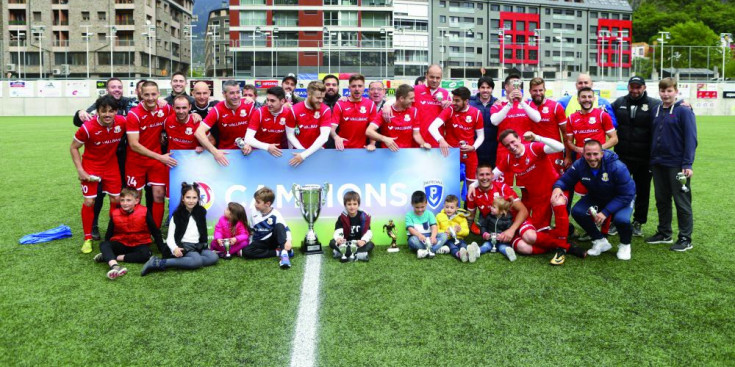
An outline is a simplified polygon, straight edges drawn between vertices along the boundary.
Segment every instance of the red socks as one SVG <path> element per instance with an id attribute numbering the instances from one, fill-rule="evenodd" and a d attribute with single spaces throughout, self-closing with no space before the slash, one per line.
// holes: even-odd
<path id="1" fill-rule="evenodd" d="M 158 228 L 160 228 L 163 220 L 164 208 L 164 203 L 154 202 L 152 204 L 152 215 L 155 223 Z"/>
<path id="2" fill-rule="evenodd" d="M 93 239 L 91 234 L 93 225 L 94 215 L 94 206 L 88 206 L 82 205 L 81 213 L 84 236 L 84 240 Z"/>

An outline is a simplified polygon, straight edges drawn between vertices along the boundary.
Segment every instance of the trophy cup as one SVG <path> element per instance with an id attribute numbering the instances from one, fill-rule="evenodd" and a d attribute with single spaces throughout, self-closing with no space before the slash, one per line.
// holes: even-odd
<path id="1" fill-rule="evenodd" d="M 398 252 L 399 250 L 396 243 L 397 239 L 397 237 L 395 233 L 395 225 L 392 219 L 389 219 L 388 223 L 384 225 L 383 226 L 383 231 L 387 233 L 387 234 L 391 239 L 391 244 L 387 251 L 392 253 L 393 252 Z"/>
<path id="2" fill-rule="evenodd" d="M 231 243 L 230 245 L 230 240 L 231 239 L 227 238 L 223 240 L 223 245 L 225 249 L 224 259 L 229 260 L 231 259 L 230 249 Z"/>
<path id="3" fill-rule="evenodd" d="M 686 175 L 682 172 L 677 172 L 676 177 L 677 181 L 682 185 L 681 190 L 681 192 L 686 193 L 690 191 L 690 189 L 686 186 L 687 180 L 687 179 Z"/>
<path id="4" fill-rule="evenodd" d="M 292 188 L 292 192 L 294 196 L 296 205 L 300 210 L 303 217 L 308 222 L 308 230 L 301 247 L 302 251 L 306 254 L 322 254 L 322 245 L 318 240 L 314 228 L 314 224 L 320 213 L 321 208 L 326 202 L 327 194 L 329 190 L 329 184 L 325 183 L 323 186 L 315 185 L 314 184 L 301 186 L 297 184 L 293 184 Z"/>
<path id="5" fill-rule="evenodd" d="M 458 238 L 455 230 L 453 226 L 451 224 L 449 228 L 450 233 L 450 237 L 454 240 L 454 244 L 458 246 L 460 242 Z"/>

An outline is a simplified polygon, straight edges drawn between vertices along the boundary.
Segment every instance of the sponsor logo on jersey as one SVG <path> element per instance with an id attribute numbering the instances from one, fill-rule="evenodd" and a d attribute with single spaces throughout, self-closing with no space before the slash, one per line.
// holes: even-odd
<path id="1" fill-rule="evenodd" d="M 281 117 L 279 123 L 280 125 L 284 125 L 286 124 L 286 120 L 285 117 Z"/>
<path id="2" fill-rule="evenodd" d="M 589 124 L 595 124 L 596 122 L 596 118 L 593 116 L 589 118 Z"/>
<path id="3" fill-rule="evenodd" d="M 243 109 L 244 110 L 240 110 L 240 117 L 245 117 L 247 113 L 247 111 Z"/>
<path id="4" fill-rule="evenodd" d="M 409 122 L 411 121 L 411 119 L 409 115 L 407 114 L 405 115 L 404 116 L 404 121 Z"/>
<path id="5" fill-rule="evenodd" d="M 119 126 L 115 126 L 113 131 L 115 132 L 113 133 L 120 133 L 121 131 L 121 127 Z"/>
<path id="6" fill-rule="evenodd" d="M 544 106 L 542 109 L 542 113 L 548 113 L 549 111 L 548 106 Z"/>
<path id="7" fill-rule="evenodd" d="M 157 113 L 157 115 L 159 118 L 164 116 L 164 114 L 162 110 L 158 110 Z"/>
<path id="8" fill-rule="evenodd" d="M 321 115 L 319 111 L 318 111 L 316 112 L 315 112 L 313 116 L 317 119 L 320 118 Z"/>
<path id="9" fill-rule="evenodd" d="M 359 110 L 360 113 L 365 113 L 367 112 L 365 106 L 361 106 Z"/>
<path id="10" fill-rule="evenodd" d="M 192 135 L 193 132 L 191 127 L 187 127 L 185 131 L 185 134 L 188 135 Z"/>
<path id="11" fill-rule="evenodd" d="M 429 206 L 432 210 L 436 210 L 442 203 L 443 195 L 443 182 L 438 179 L 432 179 L 424 182 L 424 187 L 425 193 L 427 197 L 427 201 Z"/>
<path id="12" fill-rule="evenodd" d="M 98 135 L 102 133 L 102 130 L 99 130 L 95 132 L 94 135 Z"/>
<path id="13" fill-rule="evenodd" d="M 472 120 L 471 116 L 466 116 L 465 121 L 468 123 L 470 123 Z"/>

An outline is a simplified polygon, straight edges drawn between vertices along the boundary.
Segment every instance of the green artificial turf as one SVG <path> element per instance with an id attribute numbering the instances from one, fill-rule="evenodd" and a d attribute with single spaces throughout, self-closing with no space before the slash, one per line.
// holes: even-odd
<path id="1" fill-rule="evenodd" d="M 341 264 L 327 256 L 323 264 L 317 362 L 324 366 L 365 365 L 373 366 L 580 365 L 732 365 L 735 360 L 735 259 L 732 248 L 732 153 L 733 119 L 728 117 L 698 117 L 699 143 L 692 182 L 695 220 L 694 249 L 686 253 L 671 253 L 666 245 L 648 245 L 634 238 L 632 261 L 618 261 L 612 251 L 597 258 L 579 259 L 570 257 L 562 268 L 548 266 L 550 256 L 522 257 L 512 264 L 498 254 L 483 255 L 476 264 L 463 264 L 444 255 L 432 260 L 418 260 L 404 247 L 395 255 L 378 246 L 368 263 Z M 139 277 L 140 264 L 128 264 L 129 274 L 113 282 L 105 278 L 106 265 L 92 263 L 91 256 L 79 253 L 81 226 L 79 213 L 82 197 L 68 150 L 74 130 L 69 118 L 16 117 L 0 119 L 0 167 L 5 191 L 0 206 L 0 301 L 0 365 L 240 365 L 279 366 L 288 364 L 305 258 L 297 256 L 290 271 L 279 270 L 275 259 L 254 261 L 237 259 L 195 271 L 170 271 Z M 35 245 L 17 245 L 20 236 L 63 224 L 71 226 L 74 238 Z M 652 197 L 646 235 L 654 232 L 657 215 Z M 378 245 L 389 244 L 377 222 L 372 227 Z"/>

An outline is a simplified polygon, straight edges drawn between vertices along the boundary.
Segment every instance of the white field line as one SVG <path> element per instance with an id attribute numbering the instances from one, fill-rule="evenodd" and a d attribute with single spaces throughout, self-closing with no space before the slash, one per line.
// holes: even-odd
<path id="1" fill-rule="evenodd" d="M 301 289 L 300 301 L 297 318 L 297 322 L 292 343 L 291 366 L 296 367 L 310 367 L 315 366 L 316 362 L 319 299 L 320 277 L 320 272 L 323 255 L 310 255 L 306 257 L 306 261 Z"/>

